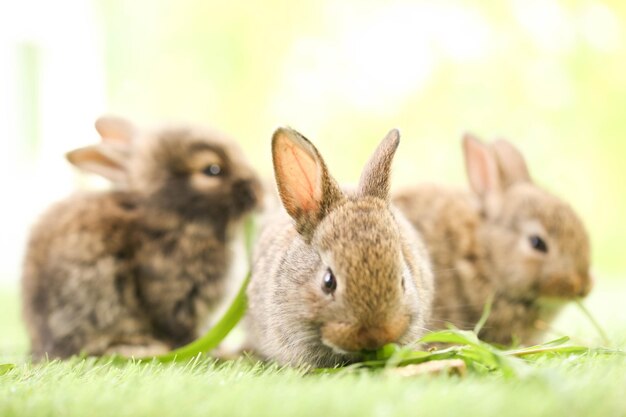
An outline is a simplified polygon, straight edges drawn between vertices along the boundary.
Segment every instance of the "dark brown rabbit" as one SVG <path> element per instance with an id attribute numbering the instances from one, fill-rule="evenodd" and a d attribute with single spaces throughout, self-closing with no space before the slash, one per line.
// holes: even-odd
<path id="1" fill-rule="evenodd" d="M 500 140 L 488 145 L 467 134 L 463 143 L 467 172 L 473 193 L 434 185 L 424 185 L 401 191 L 395 195 L 394 202 L 424 237 L 433 265 L 435 276 L 435 300 L 430 328 L 443 328 L 448 321 L 461 328 L 472 328 L 479 319 L 489 297 L 493 296 L 492 311 L 480 334 L 484 340 L 509 345 L 517 341 L 526 344 L 535 342 L 545 327 L 542 323 L 549 322 L 566 302 L 587 295 L 592 285 L 589 271 L 590 253 L 589 240 L 583 224 L 568 204 L 536 185 L 532 181 L 522 154 L 509 142 Z"/>
<path id="2" fill-rule="evenodd" d="M 391 163 L 399 142 L 399 133 L 394 129 L 383 140 L 364 169 L 357 189 L 350 192 L 343 191 L 331 176 L 321 156 L 312 143 L 292 129 L 278 129 L 273 136 L 272 147 L 275 174 L 280 196 L 284 209 L 268 220 L 256 244 L 251 282 L 248 289 L 249 301 L 248 322 L 250 330 L 250 346 L 263 357 L 283 364 L 321 366 L 332 366 L 356 359 L 362 350 L 373 350 L 391 342 L 406 344 L 415 342 L 424 331 L 430 314 L 432 294 L 432 275 L 428 258 L 419 235 L 389 201 Z"/>
<path id="3" fill-rule="evenodd" d="M 260 198 L 260 183 L 238 147 L 231 139 L 215 131 L 189 126 L 173 126 L 151 131 L 139 131 L 122 118 L 106 117 L 95 122 L 102 139 L 101 143 L 72 151 L 66 157 L 81 169 L 104 175 L 117 185 L 114 191 L 76 194 L 58 203 L 46 211 L 32 230 L 25 258 L 23 276 L 23 309 L 34 356 L 65 357 L 82 352 L 91 355 L 114 354 L 138 356 L 158 354 L 192 341 L 209 322 L 211 315 L 237 280 L 233 275 L 235 262 L 234 253 L 243 216 L 256 207 Z"/>

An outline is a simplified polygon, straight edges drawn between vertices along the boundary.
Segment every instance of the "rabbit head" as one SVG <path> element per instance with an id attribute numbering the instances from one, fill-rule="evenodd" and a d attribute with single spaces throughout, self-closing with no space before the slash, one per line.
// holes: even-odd
<path id="1" fill-rule="evenodd" d="M 590 247 L 588 235 L 582 222 L 570 206 L 558 198 L 534 184 L 522 154 L 508 141 L 498 140 L 489 145 L 468 134 L 463 139 L 464 154 L 469 182 L 481 205 L 482 213 L 486 220 L 485 233 L 489 234 L 484 240 L 488 246 L 494 275 L 506 281 L 495 284 L 507 287 L 507 294 L 520 299 L 534 300 L 545 297 L 549 298 L 570 299 L 587 295 L 592 285 L 590 270 Z"/>
<path id="2" fill-rule="evenodd" d="M 111 180 L 117 187 L 131 190 L 141 195 L 150 206 L 175 212 L 190 220 L 207 218 L 227 220 L 239 216 L 255 207 L 260 200 L 261 187 L 258 179 L 234 141 L 219 132 L 192 126 L 171 126 L 150 131 L 137 129 L 128 121 L 122 118 L 107 116 L 96 120 L 96 128 L 102 139 L 100 143 L 68 152 L 67 157 L 70 162 L 83 170 L 99 174 Z"/>
<path id="3" fill-rule="evenodd" d="M 363 171 L 357 189 L 349 193 L 342 191 L 330 174 L 319 152 L 305 137 L 291 129 L 278 129 L 273 136 L 272 146 L 275 175 L 281 200 L 299 235 L 298 244 L 288 249 L 281 262 L 283 270 L 277 275 L 274 301 L 283 333 L 289 333 L 292 341 L 305 341 L 308 345 L 299 355 L 316 365 L 340 363 L 364 350 L 374 350 L 389 342 L 407 343 L 415 341 L 421 333 L 430 309 L 432 277 L 427 259 L 419 238 L 400 214 L 390 205 L 389 196 L 391 163 L 399 142 L 399 133 L 394 129 L 383 139 Z M 293 357 L 298 357 L 296 348 Z"/>

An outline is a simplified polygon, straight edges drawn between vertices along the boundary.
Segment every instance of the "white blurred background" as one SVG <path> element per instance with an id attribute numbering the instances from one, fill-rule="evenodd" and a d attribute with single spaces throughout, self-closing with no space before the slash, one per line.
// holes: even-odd
<path id="1" fill-rule="evenodd" d="M 106 109 L 102 35 L 102 22 L 97 18 L 92 2 L 76 0 L 63 0 L 51 2 L 25 0 L 17 2 L 0 2 L 0 181 L 3 198 L 0 220 L 0 282 L 17 280 L 28 227 L 45 206 L 71 192 L 75 185 L 75 176 L 63 157 L 64 152 L 94 140 L 93 123 L 94 117 Z"/>

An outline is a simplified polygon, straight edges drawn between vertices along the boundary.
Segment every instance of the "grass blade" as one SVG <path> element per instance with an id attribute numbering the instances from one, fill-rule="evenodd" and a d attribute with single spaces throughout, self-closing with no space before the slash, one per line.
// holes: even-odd
<path id="1" fill-rule="evenodd" d="M 449 330 L 434 331 L 423 336 L 419 341 L 419 343 L 440 343 L 466 345 L 479 346 L 481 343 L 473 332 L 454 329 L 447 329 Z"/>
<path id="2" fill-rule="evenodd" d="M 579 298 L 574 301 L 578 307 L 583 313 L 586 317 L 589 320 L 600 336 L 605 344 L 609 345 L 610 341 L 606 333 L 590 312 L 585 306 Z"/>
<path id="3" fill-rule="evenodd" d="M 155 357 L 154 360 L 163 363 L 177 361 L 183 361 L 209 352 L 217 347 L 221 342 L 240 321 L 243 317 L 247 309 L 247 303 L 246 290 L 251 276 L 252 254 L 254 239 L 256 231 L 253 216 L 248 216 L 244 223 L 244 241 L 248 266 L 248 272 L 237 295 L 220 321 L 214 326 L 202 337 L 187 345 L 166 354 Z"/>
<path id="4" fill-rule="evenodd" d="M 15 365 L 13 364 L 0 364 L 0 376 L 5 374 L 9 372 L 11 370 L 15 368 Z"/>
<path id="5" fill-rule="evenodd" d="M 202 337 L 187 345 L 166 354 L 147 359 L 152 359 L 163 363 L 188 360 L 202 354 L 209 352 L 217 347 L 221 342 L 239 322 L 245 314 L 247 307 L 246 289 L 250 278 L 250 271 L 244 281 L 236 297 L 224 315 L 215 326 L 214 326 Z"/>
<path id="6" fill-rule="evenodd" d="M 491 312 L 494 297 L 494 293 L 490 294 L 485 303 L 481 316 L 474 329 L 474 334 L 479 335 L 481 330 L 489 317 Z"/>
<path id="7" fill-rule="evenodd" d="M 585 347 L 581 346 L 570 346 L 550 347 L 546 347 L 538 346 L 536 347 L 504 352 L 506 356 L 510 356 L 521 357 L 530 355 L 547 354 L 573 354 L 586 353 L 590 351 L 590 348 Z"/>

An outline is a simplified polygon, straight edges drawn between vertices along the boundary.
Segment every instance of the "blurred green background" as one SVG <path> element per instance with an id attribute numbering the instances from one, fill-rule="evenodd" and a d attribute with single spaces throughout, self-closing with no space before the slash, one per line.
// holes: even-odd
<path id="1" fill-rule="evenodd" d="M 199 0 L 163 2 L 114 0 L 99 2 L 105 30 L 107 104 L 109 110 L 148 119 L 160 117 L 206 121 L 232 134 L 242 142 L 258 168 L 270 174 L 269 138 L 276 125 L 289 124 L 310 137 L 321 149 L 333 173 L 343 181 L 356 181 L 360 168 L 379 139 L 392 127 L 400 128 L 404 138 L 395 165 L 395 185 L 422 181 L 446 181 L 460 185 L 465 184 L 460 148 L 460 134 L 467 129 L 487 139 L 502 136 L 513 140 L 524 152 L 537 181 L 572 203 L 592 232 L 594 268 L 602 274 L 626 273 L 624 252 L 626 192 L 626 2 L 568 1 L 400 1 L 260 1 L 208 2 Z"/>
<path id="2" fill-rule="evenodd" d="M 626 271 L 622 240 L 625 236 L 626 191 L 626 1 L 391 1 L 269 0 L 231 1 L 65 0 L 53 5 L 30 1 L 4 7 L 4 42 L 0 43 L 0 51 L 12 63 L 0 75 L 14 102 L 0 107 L 3 165 L 2 188 L 21 196 L 35 190 L 23 203 L 5 206 L 2 276 L 15 282 L 27 227 L 49 202 L 70 192 L 81 180 L 61 158 L 64 151 L 96 140 L 92 121 L 102 112 L 114 112 L 144 123 L 166 119 L 195 121 L 212 125 L 237 137 L 260 172 L 270 176 L 269 138 L 275 126 L 289 124 L 316 142 L 335 176 L 342 181 L 356 181 L 361 167 L 378 141 L 391 127 L 399 127 L 404 137 L 394 165 L 395 187 L 424 180 L 466 185 L 460 150 L 460 134 L 469 130 L 486 139 L 506 136 L 526 154 L 534 179 L 571 203 L 587 224 L 592 237 L 594 268 L 599 279 L 623 276 Z"/>

